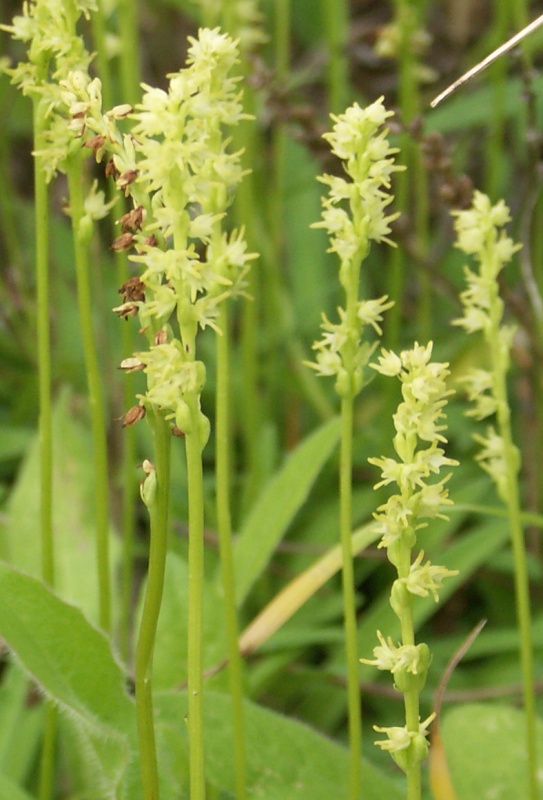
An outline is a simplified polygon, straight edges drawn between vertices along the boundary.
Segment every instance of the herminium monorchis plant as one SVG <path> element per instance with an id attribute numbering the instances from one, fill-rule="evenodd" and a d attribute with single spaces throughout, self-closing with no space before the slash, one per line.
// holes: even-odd
<path id="1" fill-rule="evenodd" d="M 145 86 L 144 97 L 135 112 L 127 105 L 102 114 L 99 82 L 77 72 L 63 82 L 64 99 L 70 111 L 72 129 L 85 138 L 85 145 L 93 151 L 98 162 L 109 152 L 106 170 L 134 204 L 121 220 L 122 230 L 113 247 L 136 251 L 129 259 L 143 266 L 142 276 L 129 279 L 121 288 L 124 302 L 114 310 L 121 318 L 138 315 L 149 346 L 124 361 L 121 367 L 129 372 L 141 369 L 147 374 L 147 389 L 124 418 L 129 425 L 146 415 L 155 433 L 155 460 L 145 462 L 146 477 L 141 492 L 151 515 L 151 544 L 148 585 L 136 655 L 136 697 L 140 696 L 139 724 L 145 797 L 155 797 L 158 781 L 152 722 L 151 684 L 152 652 L 162 588 L 166 542 L 169 471 L 168 445 L 170 429 L 185 439 L 189 495 L 189 615 L 188 676 L 191 797 L 200 798 L 204 794 L 202 696 L 203 488 L 201 455 L 209 434 L 209 423 L 201 408 L 201 395 L 205 380 L 205 366 L 196 356 L 196 333 L 208 325 L 216 329 L 221 303 L 243 291 L 248 265 L 253 256 L 247 253 L 242 231 L 224 232 L 222 222 L 235 190 L 243 175 L 239 153 L 230 153 L 223 131 L 243 118 L 237 79 L 230 74 L 239 53 L 232 39 L 216 30 L 202 29 L 190 45 L 186 69 L 171 76 L 168 91 Z M 130 133 L 120 133 L 117 120 L 127 118 L 134 121 Z"/>
<path id="2" fill-rule="evenodd" d="M 392 673 L 395 688 L 404 695 L 405 726 L 385 728 L 374 726 L 375 730 L 388 736 L 385 740 L 376 742 L 383 750 L 387 750 L 407 776 L 407 800 L 421 800 L 421 763 L 427 757 L 428 745 L 425 734 L 434 715 L 420 722 L 419 696 L 424 686 L 431 658 L 428 646 L 424 643 L 416 644 L 413 617 L 413 604 L 417 596 L 425 597 L 431 594 L 437 602 L 443 579 L 456 573 L 425 560 L 422 548 L 413 559 L 420 532 L 427 526 L 426 519 L 444 518 L 442 508 L 451 503 L 446 486 L 450 474 L 438 480 L 441 469 L 459 463 L 446 457 L 442 445 L 446 443 L 443 409 L 452 390 L 447 389 L 448 364 L 431 362 L 432 342 L 426 346 L 415 345 L 412 350 L 403 351 L 400 355 L 383 350 L 377 363 L 370 365 L 383 375 L 400 379 L 403 399 L 393 417 L 396 432 L 393 442 L 397 458 L 386 457 L 370 458 L 369 462 L 381 469 L 381 480 L 375 488 L 395 483 L 397 490 L 374 514 L 382 536 L 379 546 L 386 549 L 388 559 L 396 569 L 397 577 L 392 586 L 390 603 L 401 625 L 401 644 L 395 645 L 391 638 L 377 632 L 380 645 L 374 648 L 374 659 L 361 661 Z"/>
<path id="3" fill-rule="evenodd" d="M 335 388 L 341 400 L 340 529 L 343 554 L 343 586 L 347 668 L 350 753 L 350 798 L 358 798 L 360 791 L 360 760 L 361 730 L 356 631 L 356 608 L 351 543 L 352 521 L 352 486 L 351 473 L 354 400 L 365 383 L 364 370 L 377 344 L 362 341 L 364 327 L 371 326 L 379 336 L 383 312 L 393 305 L 386 296 L 373 300 L 359 300 L 360 266 L 368 254 L 372 241 L 389 243 L 390 223 L 397 215 L 387 215 L 387 208 L 393 199 L 390 189 L 391 175 L 400 168 L 394 165 L 395 150 L 388 142 L 385 124 L 391 113 L 385 109 L 382 98 L 363 109 L 356 103 L 339 116 L 331 115 L 334 122 L 333 131 L 324 135 L 334 152 L 341 161 L 347 177 L 324 175 L 318 179 L 330 188 L 327 196 L 322 198 L 322 220 L 313 226 L 326 229 L 331 245 L 328 251 L 336 253 L 339 259 L 339 280 L 345 295 L 344 307 L 338 308 L 339 322 L 333 323 L 323 315 L 323 338 L 314 344 L 317 362 L 311 365 L 321 376 L 335 376 Z"/>
<path id="4" fill-rule="evenodd" d="M 489 424 L 486 434 L 473 436 L 482 447 L 476 458 L 480 465 L 492 478 L 502 499 L 507 506 L 514 559 L 517 613 L 520 635 L 520 644 L 526 719 L 527 748 L 530 778 L 530 798 L 537 798 L 537 766 L 533 672 L 529 588 L 519 495 L 518 478 L 521 458 L 513 441 L 507 390 L 507 375 L 510 364 L 510 351 L 515 329 L 503 322 L 504 304 L 500 296 L 498 278 L 503 268 L 519 248 L 507 234 L 504 227 L 510 220 L 509 210 L 502 200 L 493 206 L 488 197 L 480 192 L 475 192 L 471 209 L 455 212 L 456 246 L 479 264 L 476 272 L 465 266 L 465 272 L 468 288 L 460 295 L 464 310 L 463 316 L 452 323 L 464 328 L 469 333 L 481 332 L 487 347 L 489 369 L 472 369 L 462 380 L 473 407 L 466 413 L 479 421 L 495 415 L 497 428 Z"/>

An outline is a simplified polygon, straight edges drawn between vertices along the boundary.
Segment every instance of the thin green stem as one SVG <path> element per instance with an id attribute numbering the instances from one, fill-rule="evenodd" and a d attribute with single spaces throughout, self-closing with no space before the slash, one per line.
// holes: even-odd
<path id="1" fill-rule="evenodd" d="M 134 580 L 134 563 L 137 485 L 134 476 L 134 466 L 136 462 L 136 441 L 135 430 L 131 427 L 127 427 L 123 432 L 120 482 L 122 486 L 122 540 L 123 544 L 121 590 L 120 649 L 125 662 L 129 663 L 131 646 L 131 621 L 133 602 Z M 133 401 L 131 388 L 126 381 L 123 385 L 124 408 L 129 408 Z M 123 325 L 122 339 L 124 345 L 132 343 L 132 332 L 127 325 Z M 133 352 L 130 347 L 124 346 L 123 353 Z"/>
<path id="2" fill-rule="evenodd" d="M 40 516 L 42 575 L 44 582 L 53 588 L 55 581 L 55 565 L 53 515 L 53 461 L 51 357 L 49 306 L 49 213 L 47 184 L 41 158 L 37 154 L 34 158 L 34 187 L 36 254 L 37 320 L 37 343 L 39 398 L 40 499 Z M 53 796 L 57 719 L 57 709 L 49 703 L 47 707 L 41 757 L 38 796 L 40 800 L 50 800 Z M 33 100 L 34 151 L 39 152 L 42 147 L 42 138 L 46 117 L 42 105 L 38 99 Z"/>
<path id="3" fill-rule="evenodd" d="M 119 18 L 119 35 L 121 43 L 120 62 L 120 70 L 123 101 L 135 105 L 139 98 L 140 68 L 140 61 L 138 44 L 139 40 L 138 21 L 138 0 L 118 0 L 117 6 Z"/>
<path id="4" fill-rule="evenodd" d="M 158 413 L 150 420 L 153 432 L 156 485 L 156 490 L 151 498 L 147 498 L 150 517 L 150 542 L 147 584 L 136 650 L 135 671 L 136 710 L 140 755 L 143 795 L 143 800 L 159 800 L 159 782 L 153 713 L 152 680 L 153 657 L 158 619 L 162 600 L 167 548 L 169 496 L 170 486 L 170 449 L 171 435 L 169 426 Z"/>
<path id="5" fill-rule="evenodd" d="M 38 800 L 51 800 L 54 795 L 55 763 L 56 757 L 56 747 L 58 727 L 58 709 L 50 702 L 46 704 L 42 749 L 40 761 Z"/>
<path id="6" fill-rule="evenodd" d="M 529 583 L 524 535 L 522 523 L 517 474 L 517 454 L 512 437 L 505 374 L 504 370 L 495 370 L 495 393 L 498 406 L 497 416 L 500 433 L 503 440 L 507 472 L 507 505 L 514 564 L 516 608 L 520 637 L 520 654 L 526 729 L 526 744 L 528 763 L 530 800 L 535 800 L 539 797 L 538 784 L 537 744 L 532 632 Z"/>
<path id="7" fill-rule="evenodd" d="M 188 507 L 189 539 L 188 562 L 189 566 L 188 607 L 188 712 L 190 787 L 190 800 L 204 800 L 205 794 L 203 701 L 203 673 L 202 650 L 204 555 L 204 509 L 203 486 L 202 447 L 200 431 L 200 415 L 197 396 L 192 396 L 186 400 L 190 409 L 192 429 L 185 437 L 188 485 Z"/>
<path id="8" fill-rule="evenodd" d="M 352 544 L 352 472 L 353 396 L 342 397 L 341 410 L 340 490 L 340 532 L 342 552 L 342 570 L 343 604 L 347 675 L 347 688 L 349 743 L 349 789 L 348 796 L 350 800 L 359 800 L 361 783 L 361 745 L 362 737 L 359 674 L 359 659 L 358 654 L 356 608 Z"/>
<path id="9" fill-rule="evenodd" d="M 493 197 L 500 193 L 503 182 L 503 157 L 505 126 L 505 93 L 507 66 L 507 60 L 501 57 L 490 68 L 490 78 L 492 86 L 492 97 L 491 112 L 487 128 L 487 143 L 484 149 L 485 159 L 485 189 L 489 196 Z M 507 3 L 498 3 L 494 6 L 493 43 L 497 46 L 508 38 L 510 15 L 511 10 Z"/>
<path id="10" fill-rule="evenodd" d="M 322 0 L 322 10 L 324 22 L 324 28 L 327 37 L 328 55 L 327 85 L 328 91 L 328 104 L 330 112 L 338 114 L 344 110 L 348 102 L 349 88 L 348 72 L 349 68 L 348 51 L 349 5 L 346 0 Z"/>
<path id="11" fill-rule="evenodd" d="M 37 309 L 37 344 L 39 395 L 40 492 L 41 545 L 42 553 L 42 574 L 45 582 L 53 587 L 55 578 L 52 506 L 53 465 L 52 436 L 51 356 L 49 306 L 49 225 L 48 192 L 42 160 L 38 155 L 34 157 L 34 186 L 35 210 Z M 43 132 L 45 116 L 44 110 L 39 100 L 34 100 L 34 150 L 39 151 L 42 146 L 41 139 Z"/>
<path id="12" fill-rule="evenodd" d="M 419 732 L 420 718 L 419 691 L 414 687 L 404 691 L 404 702 L 406 727 L 409 732 Z M 422 794 L 421 771 L 421 760 L 410 758 L 406 769 L 407 789 L 407 800 L 421 800 Z M 410 601 L 401 608 L 400 620 L 402 639 L 402 645 L 415 645 L 415 631 L 413 619 L 412 602 Z M 411 555 L 411 550 L 405 546 L 404 557 L 406 568 L 402 570 L 398 569 L 398 577 L 405 577 L 409 574 Z"/>
<path id="13" fill-rule="evenodd" d="M 236 796 L 240 800 L 244 800 L 247 796 L 245 741 L 245 728 L 243 706 L 243 684 L 242 661 L 238 645 L 239 631 L 236 607 L 235 578 L 233 561 L 230 504 L 230 433 L 229 394 L 230 327 L 227 303 L 221 303 L 218 324 L 222 334 L 216 337 L 217 353 L 216 421 L 215 426 L 216 452 L 217 519 L 224 605 L 228 648 L 229 672 L 229 684 L 232 703 L 232 711 L 234 726 L 234 749 Z"/>
<path id="14" fill-rule="evenodd" d="M 109 536 L 107 433 L 105 418 L 104 396 L 93 327 L 92 306 L 92 294 L 88 245 L 92 233 L 88 232 L 84 223 L 83 178 L 81 157 L 77 155 L 68 157 L 66 170 L 70 197 L 70 211 L 73 233 L 79 311 L 91 415 L 93 440 L 93 454 L 95 489 L 96 529 L 96 543 L 99 595 L 99 623 L 104 631 L 109 632 L 111 624 L 111 602 Z"/>
<path id="15" fill-rule="evenodd" d="M 102 0 L 96 0 L 97 9 L 92 15 L 92 27 L 94 44 L 96 48 L 96 56 L 99 74 L 102 85 L 102 90 L 103 104 L 106 109 L 110 109 L 113 105 L 113 90 L 110 66 L 110 61 L 107 53 L 106 38 L 106 26 Z"/>
<path id="16" fill-rule="evenodd" d="M 244 460 L 247 471 L 244 501 L 245 508 L 249 507 L 256 496 L 262 481 L 259 453 L 259 434 L 261 426 L 261 391 L 259 387 L 260 372 L 258 354 L 261 335 L 259 321 L 261 317 L 262 277 L 257 269 L 251 269 L 247 278 L 247 289 L 248 299 L 243 302 L 241 309 L 241 328 L 242 394 L 244 398 L 243 412 L 239 419 L 244 451 Z M 247 243 L 249 251 L 259 251 L 258 220 L 258 203 L 254 172 L 250 172 L 238 186 L 233 206 L 237 227 L 245 226 Z M 243 122 L 236 128 L 234 146 L 244 150 L 246 163 L 255 164 L 258 160 L 256 153 L 258 149 L 254 126 Z M 254 93 L 247 87 L 244 94 L 246 113 L 255 113 Z"/>
<path id="17" fill-rule="evenodd" d="M 402 122 L 406 125 L 412 121 L 420 110 L 420 95 L 417 77 L 416 58 L 413 48 L 413 35 L 417 22 L 417 11 L 412 0 L 395 0 L 395 18 L 400 32 L 399 53 L 399 103 Z M 422 253 L 426 244 L 427 214 L 427 180 L 422 168 L 422 160 L 410 137 L 405 133 L 400 136 L 400 159 L 407 169 L 396 176 L 396 208 L 403 213 L 408 213 L 408 208 L 413 206 L 415 230 L 419 239 L 418 243 Z M 399 347 L 405 282 L 407 273 L 404 248 L 398 247 L 391 254 L 391 277 L 389 294 L 396 302 L 389 314 L 386 336 L 387 346 L 394 350 Z M 422 337 L 426 340 L 428 334 L 431 298 L 430 294 L 431 288 L 429 280 L 423 276 L 420 283 L 421 301 L 418 305 L 419 319 L 419 328 Z"/>

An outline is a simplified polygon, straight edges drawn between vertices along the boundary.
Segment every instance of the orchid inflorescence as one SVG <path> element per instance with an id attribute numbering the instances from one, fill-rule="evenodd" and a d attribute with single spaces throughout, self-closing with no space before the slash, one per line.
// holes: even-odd
<path id="1" fill-rule="evenodd" d="M 392 174 L 404 168 L 394 163 L 394 157 L 398 150 L 390 146 L 385 122 L 393 113 L 386 110 L 381 97 L 363 110 L 356 102 L 341 115 L 331 115 L 334 122 L 333 130 L 324 136 L 330 144 L 332 151 L 342 162 L 347 178 L 325 174 L 318 179 L 329 188 L 328 196 L 322 198 L 322 220 L 312 226 L 326 229 L 330 240 L 329 252 L 335 252 L 340 260 L 339 279 L 346 295 L 346 308 L 338 308 L 339 322 L 334 324 L 323 314 L 323 337 L 312 346 L 316 351 L 316 363 L 310 364 L 320 376 L 336 376 L 336 390 L 341 396 L 356 395 L 364 385 L 364 372 L 376 345 L 362 342 L 361 337 L 364 327 L 370 326 L 380 336 L 383 313 L 394 304 L 386 296 L 371 300 L 358 299 L 360 264 L 367 255 L 372 241 L 393 244 L 388 237 L 391 223 L 399 215 L 386 213 L 393 198 L 390 188 Z"/>
<path id="2" fill-rule="evenodd" d="M 244 118 L 237 78 L 230 74 L 239 54 L 233 39 L 217 30 L 201 29 L 197 39 L 191 38 L 186 68 L 170 76 L 168 91 L 144 85 L 143 101 L 134 109 L 123 105 L 103 114 L 99 81 L 77 71 L 62 82 L 63 98 L 70 116 L 70 128 L 76 129 L 99 163 L 107 153 L 106 173 L 114 178 L 118 188 L 131 200 L 132 208 L 121 218 L 121 231 L 113 249 L 130 251 L 129 260 L 142 265 L 142 275 L 128 280 L 120 289 L 124 302 L 114 310 L 121 318 L 138 314 L 150 345 L 120 365 L 129 372 L 139 368 L 147 373 L 148 390 L 137 397 L 141 406 L 158 408 L 186 434 L 200 424 L 203 444 L 208 438 L 208 421 L 199 411 L 197 423 L 187 404 L 187 397 L 199 398 L 205 382 L 205 366 L 195 356 L 195 340 L 198 329 L 217 328 L 218 305 L 227 298 L 243 294 L 250 261 L 257 256 L 248 253 L 242 230 L 224 231 L 223 221 L 236 188 L 245 173 L 240 163 L 241 152 L 229 152 L 230 141 L 223 133 Z M 121 130 L 124 119 L 133 124 L 128 132 Z"/>
<path id="3" fill-rule="evenodd" d="M 388 558 L 397 570 L 397 577 L 392 586 L 390 603 L 401 624 L 403 642 L 398 645 L 378 631 L 380 645 L 374 648 L 372 660 L 360 659 L 364 663 L 392 672 L 395 688 L 405 695 L 406 727 L 374 728 L 388 736 L 375 744 L 389 752 L 406 774 L 427 756 L 426 730 L 434 715 L 420 723 L 418 697 L 425 683 L 431 658 L 428 646 L 423 643 L 415 644 L 412 611 L 414 598 L 431 595 L 436 602 L 443 580 L 457 573 L 424 560 L 423 549 L 413 560 L 412 555 L 427 519 L 444 518 L 443 508 L 451 504 L 446 485 L 451 473 L 440 479 L 441 470 L 459 463 L 446 456 L 443 447 L 446 442 L 443 410 L 452 391 L 447 388 L 448 364 L 431 361 L 433 343 L 426 346 L 415 344 L 413 348 L 397 354 L 383 350 L 376 363 L 370 365 L 380 373 L 400 380 L 403 398 L 393 418 L 396 432 L 393 442 L 397 458 L 387 457 L 370 458 L 369 462 L 381 470 L 381 479 L 375 488 L 395 484 L 397 489 L 374 515 L 382 536 L 379 547 L 386 549 Z"/>
<path id="4" fill-rule="evenodd" d="M 473 368 L 460 380 L 472 405 L 466 413 L 479 421 L 496 414 L 508 420 L 509 412 L 505 387 L 505 381 L 510 363 L 510 352 L 516 327 L 503 322 L 504 304 L 501 298 L 498 278 L 503 268 L 520 248 L 507 234 L 504 227 L 510 220 L 509 210 L 502 200 L 492 206 L 490 199 L 481 192 L 475 192 L 472 208 L 454 213 L 458 248 L 478 261 L 479 271 L 464 267 L 467 285 L 460 297 L 463 307 L 463 316 L 452 322 L 470 333 L 481 332 L 489 350 L 491 369 Z M 518 450 L 510 441 L 506 447 L 503 435 L 490 424 L 485 435 L 475 434 L 474 439 L 482 447 L 476 457 L 481 467 L 491 476 L 503 501 L 508 499 L 508 473 L 511 468 L 516 475 L 520 465 Z"/>

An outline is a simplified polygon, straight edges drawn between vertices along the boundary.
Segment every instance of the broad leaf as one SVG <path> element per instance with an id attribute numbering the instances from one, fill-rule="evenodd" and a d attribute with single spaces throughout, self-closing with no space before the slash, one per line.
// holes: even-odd
<path id="1" fill-rule="evenodd" d="M 509 707 L 490 704 L 471 704 L 449 710 L 445 715 L 441 727 L 441 733 L 453 786 L 459 800 L 480 800 L 485 797 L 494 800 L 519 800 L 530 797 L 527 769 L 527 756 L 525 719 L 522 711 Z M 537 720 L 537 752 L 543 754 L 543 722 Z M 539 792 L 543 793 L 543 771 L 539 769 Z"/>
<path id="2" fill-rule="evenodd" d="M 248 792 L 251 798 L 265 800 L 308 800 L 329 800 L 347 796 L 348 768 L 348 753 L 345 748 L 299 722 L 258 706 L 247 701 L 244 706 L 248 784 Z M 233 735 L 230 697 L 223 694 L 206 692 L 204 707 L 206 775 L 209 782 L 221 790 L 221 798 L 234 798 Z M 363 761 L 363 788 L 359 800 L 399 800 L 405 795 L 395 784 L 372 765 Z M 175 694 L 168 692 L 157 697 L 157 714 L 162 724 L 174 726 L 186 736 L 184 719 L 187 712 L 187 698 L 185 693 Z M 174 737 L 178 747 L 180 737 Z"/>
<path id="3" fill-rule="evenodd" d="M 19 661 L 49 696 L 96 731 L 114 735 L 126 736 L 130 733 L 134 715 L 133 704 L 125 690 L 123 671 L 113 656 L 107 639 L 103 633 L 89 623 L 80 610 L 63 601 L 36 579 L 0 562 L 0 635 L 16 655 Z"/>
<path id="4" fill-rule="evenodd" d="M 70 410 L 70 395 L 66 392 L 60 396 L 55 408 L 53 421 L 54 497 L 53 517 L 55 556 L 55 589 L 60 596 L 79 605 L 92 620 L 98 620 L 98 588 L 94 518 L 92 442 L 89 432 Z M 8 518 L 2 549 L 2 558 L 22 570 L 37 577 L 41 577 L 40 504 L 40 472 L 38 435 L 36 434 L 21 469 L 8 506 Z M 118 537 L 110 536 L 112 575 L 115 571 L 117 555 L 121 552 Z"/>
<path id="5" fill-rule="evenodd" d="M 0 797 L 11 800 L 34 800 L 34 797 L 18 786 L 9 778 L 0 773 Z"/>
<path id="6" fill-rule="evenodd" d="M 273 552 L 306 499 L 312 486 L 323 466 L 331 454 L 337 442 L 339 434 L 339 419 L 334 419 L 324 425 L 300 444 L 298 448 L 289 456 L 279 473 L 270 481 L 253 507 L 235 542 L 234 555 L 237 601 L 241 605 L 255 582 L 267 565 Z"/>

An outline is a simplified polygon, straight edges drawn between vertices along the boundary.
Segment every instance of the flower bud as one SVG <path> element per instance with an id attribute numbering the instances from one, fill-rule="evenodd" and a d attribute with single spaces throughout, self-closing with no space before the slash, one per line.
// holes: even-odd
<path id="1" fill-rule="evenodd" d="M 157 482 L 156 470 L 152 462 L 146 459 L 142 465 L 146 476 L 140 484 L 140 495 L 145 505 L 149 508 L 154 504 L 156 498 Z"/>

